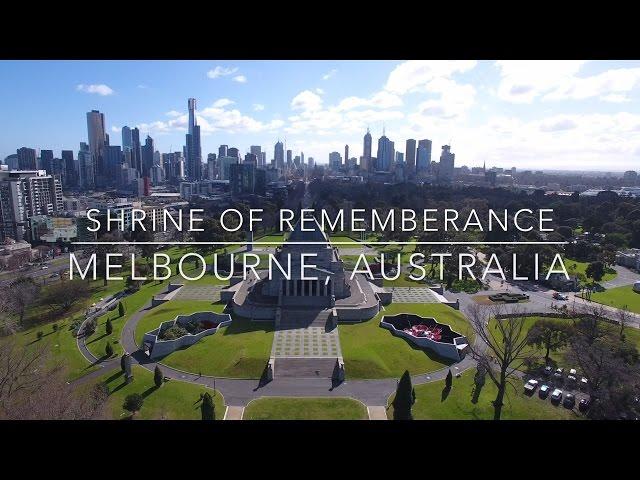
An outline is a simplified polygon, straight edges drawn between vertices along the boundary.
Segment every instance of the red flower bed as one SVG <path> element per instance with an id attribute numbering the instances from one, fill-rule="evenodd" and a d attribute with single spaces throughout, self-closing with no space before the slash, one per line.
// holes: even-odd
<path id="1" fill-rule="evenodd" d="M 442 333 L 442 329 L 438 327 L 429 327 L 425 325 L 419 324 L 403 330 L 413 336 L 418 337 L 426 337 L 432 340 L 437 341 L 441 341 Z"/>

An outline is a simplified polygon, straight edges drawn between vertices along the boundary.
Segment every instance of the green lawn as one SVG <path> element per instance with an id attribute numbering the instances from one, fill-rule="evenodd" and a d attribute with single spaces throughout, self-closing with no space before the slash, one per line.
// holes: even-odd
<path id="1" fill-rule="evenodd" d="M 263 247 L 274 247 L 282 245 L 284 241 L 285 235 L 283 234 L 276 234 L 272 235 L 268 235 L 254 239 L 255 242 L 269 242 L 265 244 L 258 245 L 256 246 Z"/>
<path id="2" fill-rule="evenodd" d="M 585 270 L 589 264 L 588 262 L 582 262 L 575 260 L 567 258 L 563 258 L 564 264 L 567 270 L 570 275 L 577 275 L 580 273 L 586 276 Z M 613 279 L 617 276 L 617 272 L 613 269 L 609 269 L 600 282 L 604 282 L 609 281 Z"/>
<path id="3" fill-rule="evenodd" d="M 494 409 L 492 403 L 498 391 L 488 377 L 479 395 L 476 403 L 472 403 L 475 370 L 471 369 L 462 374 L 460 378 L 454 378 L 451 390 L 446 396 L 444 390 L 444 380 L 415 386 L 416 400 L 412 410 L 414 419 L 427 420 L 493 420 Z M 509 387 L 506 396 L 501 418 L 507 420 L 565 420 L 583 418 L 579 414 L 551 403 L 549 397 L 545 400 L 539 398 L 536 392 L 531 398 L 523 393 L 523 381 L 515 380 L 516 389 Z M 393 408 L 391 405 L 388 412 L 388 418 L 393 418 Z"/>
<path id="4" fill-rule="evenodd" d="M 626 306 L 631 312 L 640 313 L 640 294 L 633 292 L 632 285 L 628 285 L 609 289 L 603 292 L 593 292 L 590 299 L 595 302 L 619 308 L 623 308 Z"/>
<path id="5" fill-rule="evenodd" d="M 172 379 L 164 383 L 160 388 L 156 388 L 153 379 L 153 373 L 142 367 L 135 365 L 133 369 L 134 380 L 129 384 L 125 383 L 123 373 L 119 370 L 107 374 L 98 381 L 107 383 L 110 393 L 105 410 L 105 416 L 112 419 L 126 419 L 131 414 L 122 407 L 126 396 L 135 393 L 141 394 L 145 399 L 141 410 L 135 414 L 134 419 L 155 420 L 163 419 L 172 420 L 201 420 L 200 394 L 207 391 L 214 397 L 215 419 L 223 419 L 225 411 L 224 399 L 221 393 L 204 386 Z"/>
<path id="6" fill-rule="evenodd" d="M 453 330 L 466 335 L 472 342 L 473 328 L 461 313 L 443 304 L 391 304 L 370 321 L 354 324 L 340 324 L 339 329 L 340 339 L 347 377 L 352 379 L 363 378 L 399 378 L 407 369 L 413 375 L 434 371 L 449 365 L 451 361 L 439 357 L 427 350 L 420 349 L 401 338 L 393 336 L 389 331 L 380 327 L 379 323 L 382 316 L 403 313 L 415 313 L 420 315 L 433 317 L 439 322 L 449 324 Z"/>
<path id="7" fill-rule="evenodd" d="M 340 257 L 344 263 L 346 269 L 351 269 L 355 268 L 357 262 L 360 256 L 358 255 L 341 255 Z M 369 265 L 375 263 L 376 255 L 364 255 Z M 361 269 L 365 268 L 364 261 L 361 261 L 359 267 Z"/>
<path id="8" fill-rule="evenodd" d="M 242 378 L 260 378 L 270 355 L 273 337 L 273 322 L 252 322 L 248 319 L 234 316 L 232 324 L 222 328 L 213 335 L 205 337 L 192 346 L 174 352 L 160 360 L 164 364 L 178 369 L 211 376 Z M 136 341 L 140 344 L 144 333 L 156 327 L 163 321 L 173 319 L 176 315 L 205 310 L 221 312 L 225 305 L 205 302 L 196 302 L 170 301 L 154 309 L 142 318 L 136 329 Z"/>
<path id="9" fill-rule="evenodd" d="M 113 347 L 115 355 L 120 355 L 124 352 L 119 342 L 122 329 L 131 316 L 144 306 L 156 294 L 160 293 L 166 289 L 168 281 L 159 284 L 156 282 L 151 282 L 142 286 L 139 291 L 133 294 L 126 296 L 122 301 L 125 307 L 125 315 L 120 318 L 117 308 L 113 311 L 107 313 L 98 318 L 98 326 L 95 333 L 86 339 L 86 345 L 93 355 L 99 358 L 104 356 L 107 342 L 110 342 Z M 111 319 L 113 330 L 111 335 L 106 335 L 106 323 L 108 318 Z"/>
<path id="10" fill-rule="evenodd" d="M 172 320 L 178 315 L 186 315 L 197 312 L 206 311 L 211 311 L 221 313 L 224 308 L 224 304 L 213 304 L 212 302 L 187 300 L 171 300 L 148 311 L 139 322 L 135 331 L 136 344 L 140 345 L 145 333 L 156 328 L 161 323 L 168 320 Z"/>
<path id="11" fill-rule="evenodd" d="M 355 400 L 347 398 L 289 398 L 279 397 L 277 398 L 260 398 L 249 403 L 244 411 L 243 420 L 367 420 L 368 416 L 365 405 Z"/>
<path id="12" fill-rule="evenodd" d="M 331 243 L 336 246 L 340 248 L 356 248 L 363 245 L 362 243 L 347 236 L 343 235 L 330 235 L 329 238 Z M 336 242 L 345 242 L 338 245 L 335 245 Z"/>
<path id="13" fill-rule="evenodd" d="M 420 281 L 415 281 L 410 279 L 409 275 L 402 273 L 397 279 L 391 280 L 383 279 L 383 287 L 426 287 L 426 283 L 424 280 Z M 416 272 L 416 276 L 418 276 L 420 272 Z"/>

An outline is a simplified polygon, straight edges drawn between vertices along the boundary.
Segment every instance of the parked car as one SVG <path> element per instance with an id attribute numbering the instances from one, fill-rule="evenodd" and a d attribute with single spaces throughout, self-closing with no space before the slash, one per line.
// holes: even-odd
<path id="1" fill-rule="evenodd" d="M 572 409 L 575 405 L 575 397 L 572 393 L 567 393 L 563 401 L 563 406 L 567 408 L 571 408 Z"/>
<path id="2" fill-rule="evenodd" d="M 554 378 L 558 379 L 562 379 L 562 374 L 563 376 L 564 369 L 559 367 L 559 368 L 556 369 L 554 374 Z"/>
<path id="3" fill-rule="evenodd" d="M 582 377 L 580 381 L 580 388 L 583 390 L 587 387 L 588 383 L 588 382 L 587 378 L 583 377 Z"/>
<path id="4" fill-rule="evenodd" d="M 534 379 L 530 379 L 524 386 L 525 392 L 531 394 L 535 391 L 537 387 L 539 382 L 538 381 Z"/>
<path id="5" fill-rule="evenodd" d="M 47 270 L 49 267 L 45 265 L 41 267 L 41 270 Z"/>
<path id="6" fill-rule="evenodd" d="M 568 296 L 564 294 L 558 292 L 554 292 L 553 297 L 553 298 L 557 300 L 564 301 L 568 300 Z"/>
<path id="7" fill-rule="evenodd" d="M 540 387 L 539 392 L 539 397 L 544 399 L 545 398 L 548 396 L 550 390 L 550 386 L 544 384 Z"/>
<path id="8" fill-rule="evenodd" d="M 560 389 L 556 388 L 551 394 L 551 400 L 553 401 L 560 402 L 562 398 L 563 394 L 563 391 Z"/>
<path id="9" fill-rule="evenodd" d="M 551 366 L 547 365 L 544 370 L 544 374 L 548 376 L 552 373 L 553 369 Z"/>
<path id="10" fill-rule="evenodd" d="M 591 402 L 590 398 L 586 397 L 581 399 L 578 406 L 579 410 L 583 412 L 587 410 L 590 406 Z"/>

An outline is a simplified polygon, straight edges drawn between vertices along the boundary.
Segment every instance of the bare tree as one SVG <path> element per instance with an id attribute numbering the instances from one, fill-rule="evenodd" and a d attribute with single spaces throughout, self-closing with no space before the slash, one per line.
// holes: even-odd
<path id="1" fill-rule="evenodd" d="M 625 305 L 620 309 L 616 309 L 616 319 L 619 325 L 620 329 L 619 336 L 620 334 L 620 339 L 624 339 L 625 335 L 624 336 L 624 331 L 631 318 L 631 314 L 630 313 L 627 305 Z"/>
<path id="2" fill-rule="evenodd" d="M 67 374 L 65 369 L 59 364 L 52 363 L 47 343 L 39 343 L 32 345 L 20 345 L 13 336 L 0 343 L 0 419 L 93 419 L 105 403 L 109 391 L 101 385 L 90 386 L 80 390 L 66 382 Z"/>
<path id="3" fill-rule="evenodd" d="M 500 314 L 505 311 L 503 306 L 485 306 L 478 304 L 471 304 L 465 312 L 470 320 L 479 341 L 470 347 L 472 355 L 497 388 L 497 395 L 493 402 L 494 408 L 494 420 L 500 420 L 507 386 L 516 388 L 512 380 L 518 376 L 519 369 L 530 362 L 535 356 L 528 347 L 529 339 L 525 326 L 525 318 L 518 307 L 514 308 L 509 317 L 499 319 Z"/>

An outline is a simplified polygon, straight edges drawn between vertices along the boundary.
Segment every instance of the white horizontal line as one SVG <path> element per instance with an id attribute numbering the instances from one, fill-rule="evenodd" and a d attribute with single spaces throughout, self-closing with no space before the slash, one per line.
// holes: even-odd
<path id="1" fill-rule="evenodd" d="M 199 242 L 159 242 L 152 241 L 138 242 L 133 241 L 103 242 L 97 241 L 93 242 L 79 241 L 81 242 L 70 242 L 75 245 L 182 245 L 250 245 L 280 246 L 285 244 L 292 245 L 328 245 L 326 244 L 351 246 L 357 248 L 361 246 L 376 245 L 565 245 L 570 242 L 521 241 L 460 241 L 456 242 L 438 241 L 428 242 L 424 241 L 410 242 L 334 242 L 313 241 L 305 242 L 300 241 L 272 242 Z"/>

